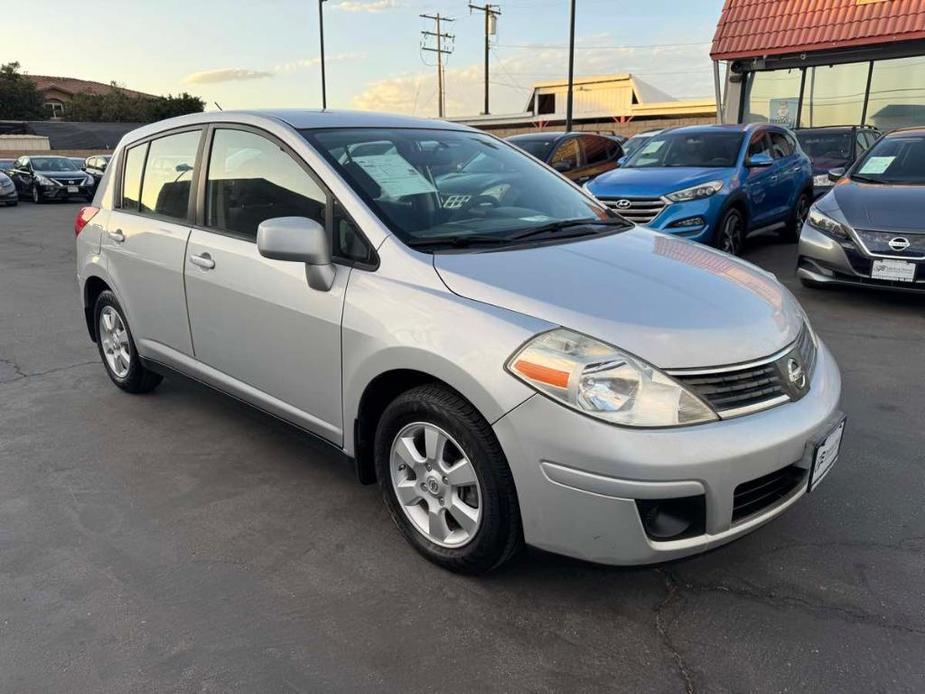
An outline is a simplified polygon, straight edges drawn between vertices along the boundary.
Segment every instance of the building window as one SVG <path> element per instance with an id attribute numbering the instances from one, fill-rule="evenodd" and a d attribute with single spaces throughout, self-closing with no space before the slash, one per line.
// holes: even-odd
<path id="1" fill-rule="evenodd" d="M 555 112 L 555 94 L 539 94 L 537 104 L 537 115 L 554 114 Z"/>
<path id="2" fill-rule="evenodd" d="M 795 128 L 798 110 L 802 76 L 802 71 L 798 69 L 756 72 L 749 73 L 742 117 L 744 123 L 771 123 Z"/>
<path id="3" fill-rule="evenodd" d="M 64 111 L 64 103 L 58 100 L 50 100 L 45 102 L 44 106 L 49 113 L 49 118 L 59 118 L 63 117 Z"/>
<path id="4" fill-rule="evenodd" d="M 824 66 L 807 67 L 800 121 L 800 126 L 807 127 L 860 124 L 863 115 L 866 87 L 869 69 L 869 62 Z"/>
<path id="5" fill-rule="evenodd" d="M 873 69 L 866 122 L 884 132 L 898 128 L 925 124 L 925 57 L 912 57 L 902 59 L 875 61 Z"/>

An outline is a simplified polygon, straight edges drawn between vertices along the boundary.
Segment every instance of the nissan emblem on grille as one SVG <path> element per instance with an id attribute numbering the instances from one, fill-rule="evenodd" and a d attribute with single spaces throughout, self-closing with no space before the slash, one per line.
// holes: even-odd
<path id="1" fill-rule="evenodd" d="M 910 242 L 907 238 L 901 237 L 895 237 L 889 241 L 888 245 L 895 251 L 899 252 L 904 251 L 910 247 Z"/>
<path id="2" fill-rule="evenodd" d="M 787 372 L 790 383 L 799 389 L 803 389 L 806 384 L 806 375 L 804 369 L 796 359 L 790 358 L 787 364 Z"/>

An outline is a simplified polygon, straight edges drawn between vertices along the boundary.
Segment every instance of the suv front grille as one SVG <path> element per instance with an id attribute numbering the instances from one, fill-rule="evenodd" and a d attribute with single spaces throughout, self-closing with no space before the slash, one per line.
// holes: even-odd
<path id="1" fill-rule="evenodd" d="M 736 523 L 767 509 L 790 494 L 805 478 L 806 470 L 795 465 L 791 465 L 787 467 L 739 485 L 734 489 L 733 502 L 732 522 Z"/>
<path id="2" fill-rule="evenodd" d="M 613 197 L 611 198 L 599 198 L 603 204 L 625 218 L 637 224 L 647 224 L 657 217 L 667 204 L 662 197 L 648 197 L 644 198 L 638 197 Z"/>
<path id="3" fill-rule="evenodd" d="M 808 327 L 804 326 L 797 340 L 782 352 L 767 358 L 746 364 L 703 369 L 669 370 L 669 374 L 706 402 L 723 418 L 730 418 L 766 409 L 802 398 L 808 391 L 816 356 L 816 345 Z"/>

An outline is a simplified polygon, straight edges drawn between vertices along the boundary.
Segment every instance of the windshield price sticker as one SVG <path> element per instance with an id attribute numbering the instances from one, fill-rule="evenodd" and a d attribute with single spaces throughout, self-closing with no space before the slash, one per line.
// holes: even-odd
<path id="1" fill-rule="evenodd" d="M 432 193 L 436 193 L 436 188 L 402 156 L 396 153 L 384 153 L 386 154 L 353 157 L 352 161 L 362 168 L 382 189 L 383 194 L 391 198 L 398 198 L 414 195 Z"/>
<path id="2" fill-rule="evenodd" d="M 882 174 L 887 171 L 887 170 L 896 158 L 895 156 L 872 156 L 863 165 L 859 172 L 861 174 Z"/>

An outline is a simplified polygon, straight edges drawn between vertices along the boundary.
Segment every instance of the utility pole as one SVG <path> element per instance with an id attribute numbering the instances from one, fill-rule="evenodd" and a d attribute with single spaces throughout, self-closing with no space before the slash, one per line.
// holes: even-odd
<path id="1" fill-rule="evenodd" d="M 449 48 L 445 47 L 444 41 L 451 44 L 455 36 L 442 31 L 442 22 L 451 22 L 456 20 L 437 14 L 433 15 L 423 14 L 419 17 L 435 21 L 435 31 L 421 31 L 423 37 L 421 51 L 436 53 L 437 57 L 438 97 L 438 116 L 443 119 L 445 115 L 445 83 L 443 56 L 451 54 L 453 50 L 451 45 Z M 429 42 L 431 38 L 435 38 L 435 47 L 430 47 Z"/>
<path id="2" fill-rule="evenodd" d="M 321 79 L 322 103 L 322 108 L 326 109 L 327 105 L 326 98 L 326 84 L 325 61 L 324 32 L 323 3 L 327 0 L 318 0 L 319 16 L 320 61 Z"/>
<path id="3" fill-rule="evenodd" d="M 484 13 L 485 19 L 484 72 L 484 115 L 490 114 L 489 103 L 489 66 L 490 36 L 494 34 L 497 18 L 501 13 L 500 6 L 488 4 L 481 6 L 469 3 L 470 15 L 472 11 L 480 11 Z"/>
<path id="4" fill-rule="evenodd" d="M 575 42 L 575 26 L 576 0 L 571 0 L 570 25 L 569 59 L 568 76 L 567 104 L 566 125 L 566 132 L 572 131 L 573 111 L 574 62 Z"/>

